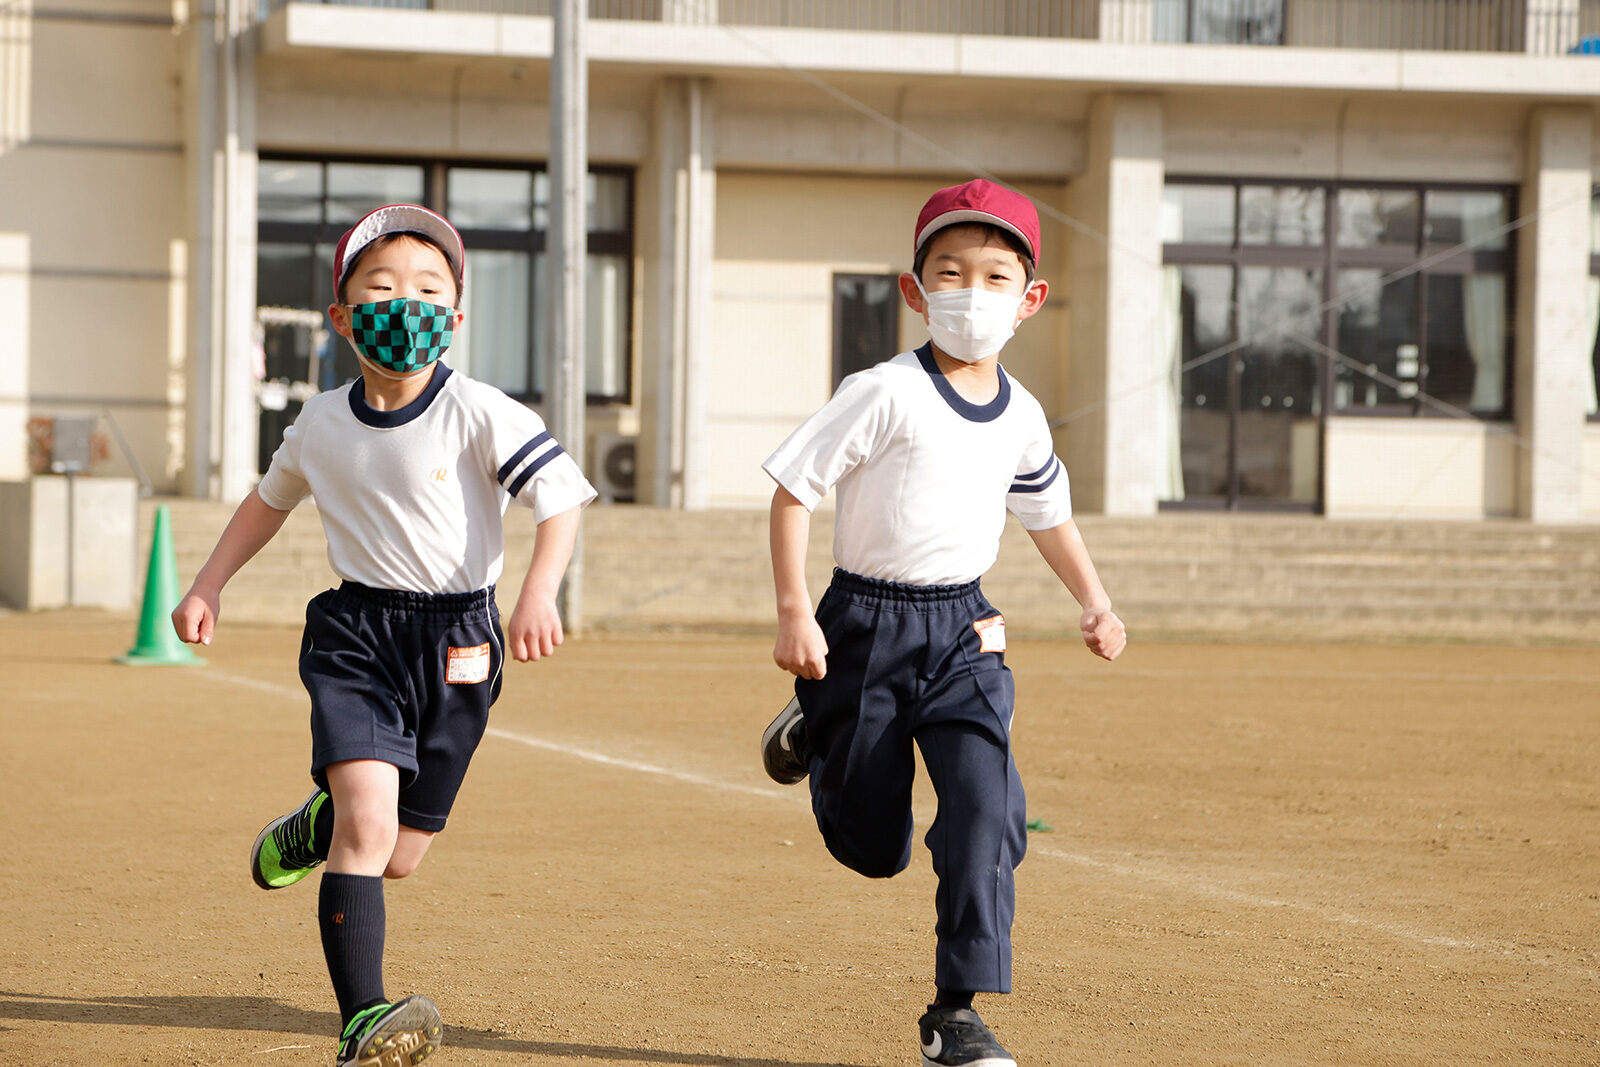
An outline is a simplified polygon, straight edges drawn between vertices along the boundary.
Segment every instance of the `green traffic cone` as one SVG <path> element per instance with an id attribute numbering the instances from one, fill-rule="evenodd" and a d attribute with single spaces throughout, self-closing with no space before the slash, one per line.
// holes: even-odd
<path id="1" fill-rule="evenodd" d="M 157 509 L 138 630 L 134 647 L 115 661 L 130 665 L 195 665 L 204 663 L 177 636 L 170 615 L 179 602 L 175 555 L 171 535 L 167 508 L 163 506 Z"/>

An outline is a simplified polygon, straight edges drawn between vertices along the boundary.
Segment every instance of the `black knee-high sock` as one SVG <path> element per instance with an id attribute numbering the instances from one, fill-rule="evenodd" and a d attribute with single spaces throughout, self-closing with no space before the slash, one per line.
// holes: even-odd
<path id="1" fill-rule="evenodd" d="M 323 875 L 319 895 L 319 923 L 326 962 L 339 1006 L 343 1028 L 362 1009 L 385 1000 L 382 970 L 386 918 L 382 877 L 329 872 Z"/>
<path id="2" fill-rule="evenodd" d="M 956 1008 L 972 1008 L 974 992 L 964 990 L 951 990 L 940 988 L 936 992 L 935 1005 L 939 1007 Z"/>

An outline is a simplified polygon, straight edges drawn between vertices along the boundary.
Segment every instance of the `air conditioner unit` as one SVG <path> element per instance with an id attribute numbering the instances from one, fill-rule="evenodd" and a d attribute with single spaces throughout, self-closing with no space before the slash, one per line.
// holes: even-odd
<path id="1" fill-rule="evenodd" d="M 590 454 L 591 480 L 597 489 L 601 503 L 631 503 L 635 501 L 637 446 L 637 436 L 612 433 L 595 433 Z"/>

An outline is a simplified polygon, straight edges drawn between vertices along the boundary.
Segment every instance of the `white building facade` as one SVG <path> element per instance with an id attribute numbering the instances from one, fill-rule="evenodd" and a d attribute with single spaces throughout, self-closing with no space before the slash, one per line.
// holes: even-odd
<path id="1" fill-rule="evenodd" d="M 771 493 L 758 462 L 851 371 L 925 338 L 895 293 L 918 207 L 932 190 L 982 173 L 1021 188 L 1041 205 L 1048 303 L 1007 348 L 1004 362 L 1047 407 L 1082 510 L 1134 516 L 1169 508 L 1264 508 L 1371 517 L 1522 517 L 1545 522 L 1600 522 L 1600 405 L 1596 405 L 1600 56 L 1583 53 L 1600 11 L 1592 0 L 931 0 L 593 0 L 589 25 L 588 466 L 613 497 L 686 508 L 762 505 Z M 546 0 L 420 0 L 418 5 L 83 0 L 70 8 L 35 0 L 0 17 L 0 294 L 0 480 L 27 475 L 30 429 L 57 412 L 95 411 L 125 443 L 105 463 L 138 466 L 156 490 L 233 500 L 248 491 L 303 397 L 353 375 L 353 360 L 320 328 L 333 242 L 366 209 L 395 199 L 426 203 L 452 217 L 468 241 L 467 325 L 447 361 L 542 408 L 552 373 L 544 342 L 551 25 Z"/>

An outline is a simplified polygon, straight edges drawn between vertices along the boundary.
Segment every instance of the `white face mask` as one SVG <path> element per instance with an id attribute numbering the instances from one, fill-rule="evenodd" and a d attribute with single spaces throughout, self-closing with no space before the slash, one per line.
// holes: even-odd
<path id="1" fill-rule="evenodd" d="M 1013 335 L 1018 313 L 1026 294 L 1015 295 L 978 288 L 969 288 L 928 292 L 917 277 L 916 283 L 925 300 L 930 336 L 939 349 L 951 357 L 966 363 L 972 363 L 997 353 Z"/>

